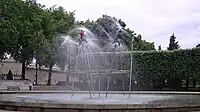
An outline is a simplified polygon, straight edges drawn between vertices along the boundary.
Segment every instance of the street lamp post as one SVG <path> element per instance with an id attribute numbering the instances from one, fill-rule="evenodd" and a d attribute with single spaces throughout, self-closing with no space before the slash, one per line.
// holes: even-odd
<path id="1" fill-rule="evenodd" d="M 37 86 L 38 82 L 37 84 L 38 76 L 37 78 L 38 74 L 37 76 L 38 71 L 37 62 L 36 56 L 36 52 L 34 52 L 34 57 L 36 61 L 35 64 L 36 71 L 35 76 L 35 83 Z"/>

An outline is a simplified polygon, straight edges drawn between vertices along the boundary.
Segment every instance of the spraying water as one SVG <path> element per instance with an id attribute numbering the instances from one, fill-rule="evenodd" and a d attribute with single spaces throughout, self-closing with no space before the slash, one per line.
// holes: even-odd
<path id="1" fill-rule="evenodd" d="M 104 29 L 100 24 L 96 22 L 97 26 L 101 29 L 101 31 L 105 33 L 107 37 L 106 37 L 108 41 L 104 48 L 103 49 L 100 45 L 99 38 L 101 38 L 102 37 L 98 37 L 88 29 L 84 27 L 77 27 L 73 29 L 70 31 L 68 36 L 64 37 L 65 39 L 64 43 L 61 45 L 67 45 L 67 51 L 69 55 L 69 64 L 68 68 L 69 74 L 73 77 L 78 77 L 82 74 L 85 74 L 88 85 L 89 95 L 90 93 L 90 98 L 92 98 L 92 92 L 90 91 L 94 91 L 93 81 L 93 77 L 99 77 L 99 92 L 100 90 L 100 82 L 101 84 L 100 78 L 102 77 L 101 74 L 107 74 L 107 76 L 106 99 L 108 94 L 110 82 L 110 76 L 115 70 L 115 72 L 118 70 L 113 68 L 113 64 L 116 59 L 115 57 L 115 53 L 116 51 L 120 51 L 120 52 L 126 49 L 125 45 L 120 41 L 122 37 L 120 34 L 125 31 L 122 28 L 126 26 L 120 24 L 119 22 L 113 21 L 113 26 L 117 27 L 118 30 L 116 32 L 114 36 L 110 36 L 112 35 Z M 75 80 L 72 80 L 72 89 L 71 96 L 74 96 Z M 113 57 L 109 60 L 107 60 L 108 54 L 112 54 Z M 106 51 L 112 51 L 109 53 L 105 53 L 104 50 L 106 47 Z M 99 93 L 99 98 L 100 96 L 100 91 Z"/>

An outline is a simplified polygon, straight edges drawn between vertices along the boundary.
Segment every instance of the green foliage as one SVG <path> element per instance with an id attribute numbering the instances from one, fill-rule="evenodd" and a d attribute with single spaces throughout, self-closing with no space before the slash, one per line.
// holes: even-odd
<path id="1" fill-rule="evenodd" d="M 102 15 L 102 17 L 99 17 L 96 21 L 92 21 L 88 20 L 84 22 L 82 21 L 77 22 L 76 24 L 80 25 L 84 25 L 87 28 L 93 33 L 94 33 L 96 37 L 98 37 L 100 44 L 103 48 L 107 43 L 111 42 L 110 41 L 108 37 L 115 37 L 119 28 L 117 21 L 118 20 L 114 17 L 113 17 L 106 15 Z M 120 34 L 123 38 L 120 39 L 123 44 L 126 45 L 129 50 L 131 49 L 131 41 L 133 37 L 133 43 L 134 49 L 132 50 L 136 51 L 140 50 L 142 51 L 151 50 L 155 50 L 155 48 L 154 43 L 151 43 L 144 40 L 142 40 L 142 36 L 141 35 L 137 35 L 134 31 L 128 28 L 122 28 L 127 32 L 123 33 L 123 32 Z"/>
<path id="2" fill-rule="evenodd" d="M 3 59 L 4 55 L 4 53 L 8 51 L 9 43 L 11 43 L 11 39 L 7 38 L 12 35 L 15 30 L 15 29 L 10 30 L 10 28 L 14 27 L 10 24 L 10 22 L 12 17 L 15 16 L 13 12 L 14 10 L 17 11 L 15 5 L 16 7 L 16 3 L 15 2 L 17 1 L 11 0 L 4 0 L 0 2 L 0 59 Z M 9 7 L 10 6 L 12 7 Z"/>
<path id="3" fill-rule="evenodd" d="M 151 43 L 144 40 L 142 40 L 142 36 L 140 35 L 136 35 L 138 36 L 133 36 L 133 51 L 144 51 L 155 50 L 154 42 Z"/>
<path id="4" fill-rule="evenodd" d="M 171 80 L 180 80 L 198 79 L 200 76 L 199 72 L 200 70 L 200 50 L 199 48 L 195 48 L 193 49 L 178 50 L 170 51 L 154 51 L 134 52 L 133 55 L 133 60 L 135 64 L 133 67 L 134 71 L 133 73 L 136 77 L 137 80 L 140 81 L 140 84 L 150 85 L 151 84 L 155 81 L 161 83 L 163 82 L 161 81 L 167 80 L 169 84 Z"/>
<path id="5" fill-rule="evenodd" d="M 162 48 L 160 44 L 158 47 L 158 50 L 162 50 Z"/>
<path id="6" fill-rule="evenodd" d="M 44 29 L 44 35 L 48 40 L 49 45 L 49 49 L 47 50 L 48 56 L 46 61 L 47 66 L 50 66 L 52 64 L 56 64 L 56 57 L 57 47 L 58 49 L 63 41 L 60 36 L 60 35 L 65 34 L 71 29 L 75 19 L 74 17 L 74 13 L 73 12 L 69 12 L 69 13 L 65 11 L 62 7 L 58 7 L 58 8 L 53 7 L 49 9 L 48 10 L 48 14 L 49 18 L 45 17 L 45 24 L 43 25 Z"/>
<path id="7" fill-rule="evenodd" d="M 4 53 L 8 53 L 12 55 L 16 61 L 22 62 L 22 79 L 25 79 L 25 69 L 26 65 L 30 63 L 35 55 L 39 65 L 45 65 L 52 68 L 55 63 L 56 65 L 57 52 L 57 48 L 59 48 L 61 41 L 57 37 L 62 34 L 66 34 L 73 24 L 75 20 L 74 16 L 74 12 L 67 12 L 61 7 L 56 7 L 46 8 L 42 5 L 37 3 L 36 0 L 28 0 L 24 1 L 20 0 L 2 0 L 0 7 L 0 14 L 1 12 L 0 21 L 0 32 L 1 36 L 0 41 L 1 46 L 0 49 L 0 56 L 1 60 L 4 57 Z"/>
<path id="8" fill-rule="evenodd" d="M 67 34 L 74 24 L 75 19 L 74 16 L 74 12 L 67 12 L 61 7 L 52 7 L 49 9 L 47 9 L 47 17 L 44 18 L 44 22 L 43 27 L 44 31 L 44 35 L 48 41 L 48 46 L 46 50 L 44 51 L 43 52 L 43 56 L 45 57 L 43 62 L 45 63 L 42 63 L 48 67 L 49 67 L 49 72 L 48 85 L 52 84 L 51 83 L 51 77 L 52 67 L 56 64 L 61 65 L 61 66 L 65 64 L 64 57 L 67 56 L 61 53 L 60 54 L 60 49 L 61 45 L 64 40 L 61 37 L 61 35 L 63 35 Z M 60 61 L 60 59 L 63 59 L 63 61 Z"/>
<path id="9" fill-rule="evenodd" d="M 51 81 L 51 75 L 52 67 L 57 63 L 62 69 L 66 64 L 66 59 L 67 55 L 64 49 L 66 48 L 61 48 L 61 44 L 64 40 L 60 36 L 67 34 L 74 24 L 75 21 L 74 12 L 69 12 L 65 11 L 63 7 L 54 7 L 48 8 L 36 2 L 36 0 L 4 0 L 0 2 L 0 59 L 3 59 L 5 53 L 11 54 L 14 59 L 22 63 L 22 79 L 25 79 L 25 69 L 26 65 L 30 63 L 35 55 L 36 60 L 39 65 L 44 65 L 49 67 L 49 72 L 48 85 Z M 117 20 L 116 18 L 107 15 L 103 15 L 103 16 L 99 18 L 95 21 L 88 20 L 84 22 L 76 22 L 80 25 L 84 25 L 99 37 L 102 46 L 105 46 L 108 41 L 111 41 L 106 37 L 110 36 L 115 37 L 116 33 L 119 29 L 116 24 Z M 141 39 L 141 35 L 136 36 L 136 35 L 131 29 L 125 28 L 126 33 L 123 34 L 122 42 L 130 49 L 132 37 L 133 39 L 134 50 L 154 50 L 154 43 L 150 43 L 145 41 Z M 106 33 L 109 32 L 109 34 Z"/>
<path id="10" fill-rule="evenodd" d="M 1 26 L 3 26 L 2 36 L 4 40 L 5 39 L 3 44 L 6 49 L 4 52 L 10 53 L 14 59 L 22 63 L 22 79 L 25 79 L 25 66 L 32 60 L 33 54 L 34 49 L 33 48 L 32 43 L 34 43 L 35 36 L 42 36 L 41 33 L 41 24 L 40 26 L 41 21 L 41 17 L 43 13 L 43 9 L 42 9 L 44 6 L 37 4 L 35 0 L 29 0 L 23 1 L 19 0 L 15 0 L 9 1 L 11 0 L 4 0 L 1 5 L 2 9 Z"/>

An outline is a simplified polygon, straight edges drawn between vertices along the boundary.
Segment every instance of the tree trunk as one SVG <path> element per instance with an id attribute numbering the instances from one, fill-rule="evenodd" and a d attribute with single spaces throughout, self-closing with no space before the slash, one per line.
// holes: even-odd
<path id="1" fill-rule="evenodd" d="M 188 90 L 189 86 L 189 79 L 186 79 L 186 87 Z"/>
<path id="2" fill-rule="evenodd" d="M 47 85 L 50 86 L 51 84 L 52 72 L 53 65 L 50 65 L 49 70 L 48 80 Z"/>
<path id="3" fill-rule="evenodd" d="M 193 79 L 193 88 L 196 88 L 196 79 Z"/>
<path id="4" fill-rule="evenodd" d="M 22 63 L 22 72 L 21 79 L 24 80 L 25 80 L 25 67 L 26 69 L 25 62 L 27 62 L 23 60 Z"/>

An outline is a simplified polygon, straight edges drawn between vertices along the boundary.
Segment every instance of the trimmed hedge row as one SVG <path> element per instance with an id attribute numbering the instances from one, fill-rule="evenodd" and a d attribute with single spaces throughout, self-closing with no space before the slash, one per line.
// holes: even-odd
<path id="1" fill-rule="evenodd" d="M 177 50 L 169 51 L 149 51 L 143 52 L 145 51 L 139 52 L 134 52 L 133 55 L 133 73 L 135 77 L 135 78 L 141 86 L 147 86 L 147 85 L 151 86 L 160 85 L 162 89 L 164 87 L 168 87 L 179 88 L 181 85 L 181 83 L 184 79 L 186 82 L 186 87 L 188 87 L 189 80 L 193 80 L 193 84 L 195 85 L 197 80 L 200 79 L 200 48 L 194 48 L 192 49 Z"/>
<path id="2" fill-rule="evenodd" d="M 137 89 L 156 89 L 171 88 L 178 89 L 182 88 L 183 84 L 187 88 L 192 84 L 194 88 L 200 80 L 200 48 L 192 48 L 194 49 L 190 49 L 167 51 L 134 51 L 133 54 L 133 75 L 132 90 Z M 130 52 L 123 52 L 121 53 L 114 53 L 116 54 L 111 53 L 94 54 L 91 56 L 96 60 L 92 62 L 94 63 L 90 63 L 91 69 L 97 69 L 103 65 L 106 69 L 110 68 L 110 63 L 112 63 L 112 69 L 117 69 L 130 70 Z M 110 83 L 110 89 L 117 88 L 116 90 L 122 90 L 122 81 L 121 76 L 113 74 Z M 129 82 L 129 73 L 126 74 L 128 75 L 120 74 L 123 76 L 124 80 L 125 90 L 128 90 Z M 106 90 L 107 84 L 107 77 L 105 76 L 102 80 L 102 84 L 101 88 L 102 90 Z M 116 84 L 112 84 L 113 81 L 116 81 L 117 78 L 117 86 Z M 102 55 L 107 58 L 102 58 Z M 98 86 L 98 82 L 97 80 L 97 85 L 94 87 Z M 81 66 L 81 62 L 79 63 L 80 65 L 78 66 Z M 75 64 L 75 60 L 73 60 L 74 62 Z"/>

